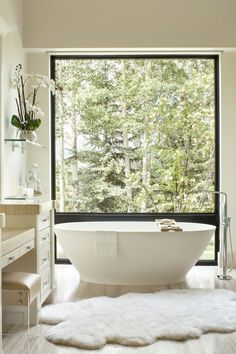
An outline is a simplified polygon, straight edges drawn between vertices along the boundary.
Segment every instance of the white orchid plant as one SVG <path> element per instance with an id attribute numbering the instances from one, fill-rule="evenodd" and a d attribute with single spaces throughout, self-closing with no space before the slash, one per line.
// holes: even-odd
<path id="1" fill-rule="evenodd" d="M 15 69 L 12 75 L 12 86 L 17 90 L 17 94 L 16 103 L 17 107 L 18 115 L 13 115 L 11 119 L 11 124 L 20 130 L 28 130 L 33 131 L 39 128 L 41 123 L 41 119 L 44 115 L 38 104 L 37 99 L 37 95 L 40 88 L 49 88 L 52 93 L 55 94 L 55 82 L 47 77 L 42 75 L 36 74 L 22 74 L 22 65 L 18 64 Z"/>

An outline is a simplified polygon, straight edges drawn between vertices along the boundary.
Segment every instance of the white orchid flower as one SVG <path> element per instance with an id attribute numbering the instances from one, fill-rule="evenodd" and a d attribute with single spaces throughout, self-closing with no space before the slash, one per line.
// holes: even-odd
<path id="1" fill-rule="evenodd" d="M 54 80 L 50 79 L 46 76 L 35 73 L 24 74 L 22 71 L 22 65 L 18 64 L 12 73 L 11 78 L 11 84 L 13 88 L 17 89 L 17 93 L 16 102 L 18 113 L 18 118 L 23 127 L 25 127 L 27 122 L 33 119 L 37 119 L 43 117 L 44 113 L 38 105 L 37 100 L 37 95 L 40 88 L 48 88 L 54 94 L 56 89 Z"/>

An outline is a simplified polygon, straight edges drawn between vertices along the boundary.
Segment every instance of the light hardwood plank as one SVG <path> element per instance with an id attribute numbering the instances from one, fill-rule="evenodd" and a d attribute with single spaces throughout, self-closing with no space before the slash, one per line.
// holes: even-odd
<path id="1" fill-rule="evenodd" d="M 40 336 L 35 336 L 33 331 L 30 337 L 20 335 L 4 338 L 4 354 L 79 354 L 236 354 L 236 332 L 228 334 L 222 334 L 210 333 L 202 336 L 197 340 L 190 340 L 182 342 L 172 341 L 159 341 L 149 346 L 135 348 L 116 345 L 107 345 L 99 350 L 81 350 L 70 347 L 56 346 L 48 342 L 44 337 L 44 333 L 46 333 L 48 326 L 42 326 Z M 79 299 L 105 295 L 115 297 L 127 292 L 153 292 L 161 289 L 184 288 L 223 288 L 236 291 L 236 269 L 231 272 L 233 279 L 229 281 L 222 281 L 217 278 L 217 267 L 194 267 L 187 276 L 186 282 L 162 287 L 158 286 L 139 287 L 135 286 L 120 286 L 98 285 L 91 284 L 80 281 L 78 273 L 73 266 L 63 265 L 57 265 L 55 274 L 57 287 L 54 296 L 53 302 L 72 301 Z"/>

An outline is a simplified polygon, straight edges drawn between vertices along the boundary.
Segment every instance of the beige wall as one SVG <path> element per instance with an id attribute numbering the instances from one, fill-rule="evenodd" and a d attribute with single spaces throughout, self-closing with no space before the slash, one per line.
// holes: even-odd
<path id="1" fill-rule="evenodd" d="M 87 48 L 110 47 L 167 47 L 171 48 L 196 47 L 236 47 L 236 23 L 235 19 L 236 9 L 236 0 L 131 0 L 39 0 L 23 0 L 24 4 L 24 47 L 29 48 Z"/>

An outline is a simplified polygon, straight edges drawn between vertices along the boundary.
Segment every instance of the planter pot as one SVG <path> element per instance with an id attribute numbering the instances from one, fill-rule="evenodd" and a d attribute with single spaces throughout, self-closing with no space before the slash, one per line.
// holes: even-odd
<path id="1" fill-rule="evenodd" d="M 37 139 L 37 133 L 36 131 L 26 130 L 21 130 L 19 134 L 19 138 L 22 139 L 29 140 L 27 141 L 35 142 Z"/>

